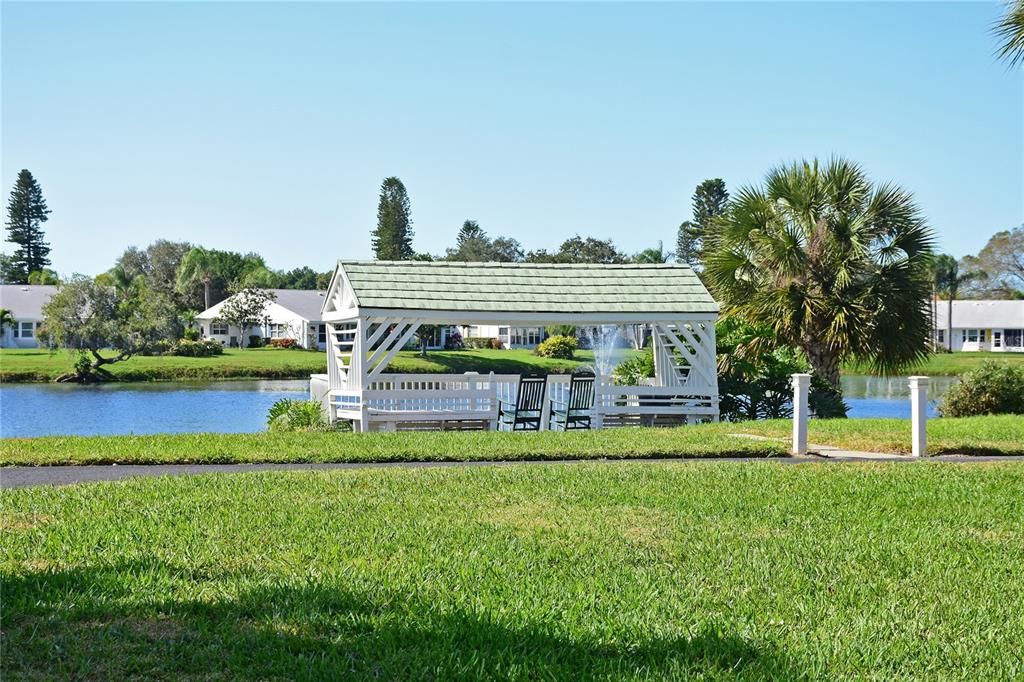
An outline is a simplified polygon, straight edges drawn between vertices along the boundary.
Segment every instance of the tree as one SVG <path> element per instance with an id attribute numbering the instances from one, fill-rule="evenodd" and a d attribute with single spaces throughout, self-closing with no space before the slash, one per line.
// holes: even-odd
<path id="1" fill-rule="evenodd" d="M 489 258 L 488 260 L 496 262 L 522 262 L 525 256 L 523 248 L 518 240 L 513 238 L 497 237 L 490 242 Z"/>
<path id="2" fill-rule="evenodd" d="M 763 187 L 743 187 L 716 228 L 716 242 L 708 257 L 705 277 L 725 313 L 772 329 L 779 341 L 803 352 L 817 376 L 840 391 L 840 364 L 848 358 L 865 363 L 881 373 L 893 373 L 926 359 L 930 331 L 927 303 L 931 285 L 927 267 L 932 255 L 933 236 L 910 193 L 892 184 L 873 185 L 858 165 L 836 157 L 821 167 L 817 161 L 776 168 L 768 172 Z"/>
<path id="3" fill-rule="evenodd" d="M 1012 68 L 1024 62 L 1024 0 L 1010 0 L 1005 14 L 992 30 L 1000 42 L 997 54 L 999 58 L 1006 61 Z"/>
<path id="4" fill-rule="evenodd" d="M 669 262 L 673 258 L 675 254 L 671 252 L 666 252 L 663 246 L 663 242 L 659 240 L 657 247 L 645 249 L 634 256 L 632 260 L 634 263 L 651 264 L 661 264 Z"/>
<path id="5" fill-rule="evenodd" d="M 270 303 L 276 300 L 276 296 L 273 292 L 257 288 L 243 288 L 228 299 L 221 308 L 219 318 L 230 325 L 235 326 L 239 329 L 240 337 L 239 344 L 240 348 L 245 348 L 245 333 L 248 328 L 256 326 L 262 326 L 269 323 L 267 308 Z"/>
<path id="6" fill-rule="evenodd" d="M 115 378 L 105 366 L 123 361 L 148 348 L 158 341 L 171 338 L 174 326 L 174 308 L 168 297 L 141 287 L 134 289 L 129 297 L 124 298 L 112 287 L 85 276 L 77 276 L 64 284 L 43 308 L 44 319 L 42 336 L 51 344 L 78 354 L 74 372 L 58 378 L 58 381 L 82 381 L 111 380 Z"/>
<path id="7" fill-rule="evenodd" d="M 936 326 L 938 305 L 938 298 L 942 291 L 950 269 L 956 266 L 956 261 L 953 256 L 946 254 L 937 254 L 929 261 L 929 278 L 931 287 L 930 306 L 930 325 L 934 331 Z M 933 340 L 933 348 L 937 345 Z"/>
<path id="8" fill-rule="evenodd" d="M 13 328 L 16 322 L 12 312 L 8 309 L 4 308 L 0 308 L 0 336 L 3 336 L 4 331 L 8 328 Z"/>
<path id="9" fill-rule="evenodd" d="M 104 285 L 113 287 L 120 298 L 125 299 L 130 298 L 138 288 L 144 286 L 144 277 L 130 272 L 120 265 L 116 265 L 96 278 L 98 282 Z"/>
<path id="10" fill-rule="evenodd" d="M 968 256 L 963 259 L 962 266 L 967 272 L 978 273 L 971 279 L 973 294 L 1010 298 L 1014 292 L 1024 290 L 1024 225 L 1009 230 L 1001 231 L 992 236 L 977 256 Z"/>
<path id="11" fill-rule="evenodd" d="M 382 182 L 378 207 L 378 224 L 373 233 L 372 242 L 375 258 L 379 260 L 411 260 L 415 253 L 412 246 L 413 237 L 410 202 L 405 186 L 398 177 L 388 177 Z"/>
<path id="12" fill-rule="evenodd" d="M 7 240 L 18 245 L 10 259 L 10 282 L 17 284 L 26 284 L 30 273 L 44 269 L 51 264 L 49 258 L 50 246 L 44 239 L 42 224 L 47 221 L 51 212 L 48 208 L 40 186 L 29 170 L 24 169 L 19 172 L 15 185 L 10 194 L 7 210 Z"/>
<path id="13" fill-rule="evenodd" d="M 729 194 L 722 178 L 707 179 L 697 186 L 692 197 L 692 219 L 682 223 L 679 228 L 677 240 L 676 257 L 682 262 L 686 263 L 698 270 L 703 268 L 705 250 L 709 247 L 715 222 L 725 211 L 728 204 Z"/>
<path id="14" fill-rule="evenodd" d="M 445 260 L 464 262 L 521 262 L 525 256 L 522 247 L 518 241 L 512 238 L 499 237 L 492 240 L 475 220 L 465 220 L 456 240 L 456 247 L 447 249 Z"/>
<path id="15" fill-rule="evenodd" d="M 177 272 L 176 278 L 179 292 L 196 283 L 202 283 L 204 296 L 204 309 L 209 309 L 211 305 L 211 288 L 220 266 L 219 259 L 215 252 L 199 247 L 194 247 L 184 257 Z"/>
<path id="16" fill-rule="evenodd" d="M 28 276 L 28 284 L 33 285 L 60 285 L 60 278 L 54 270 L 45 267 L 44 269 L 31 272 Z"/>
<path id="17" fill-rule="evenodd" d="M 0 284 L 6 284 L 13 283 L 17 276 L 16 268 L 12 262 L 12 258 L 8 255 L 4 253 L 0 253 Z"/>
<path id="18" fill-rule="evenodd" d="M 279 285 L 277 288 L 289 289 L 320 290 L 326 289 L 333 272 L 329 271 L 322 273 L 318 273 L 308 266 L 305 266 L 285 272 L 279 273 Z"/>
<path id="19" fill-rule="evenodd" d="M 183 289 L 178 286 L 177 274 L 182 261 L 188 252 L 192 250 L 193 245 L 187 242 L 177 242 L 160 239 L 155 241 L 143 250 L 133 246 L 127 249 L 115 263 L 123 268 L 125 272 L 134 277 L 141 276 L 144 280 L 145 286 L 151 290 L 171 297 L 180 310 L 197 307 L 202 303 L 201 287 L 198 283 Z"/>
<path id="20" fill-rule="evenodd" d="M 952 313 L 953 301 L 959 297 L 960 288 L 974 280 L 984 278 L 986 274 L 980 271 L 961 272 L 960 267 L 955 258 L 949 255 L 944 254 L 934 259 L 937 264 L 932 274 L 936 278 L 938 294 L 945 296 L 947 303 L 947 316 L 946 339 L 948 349 L 952 350 Z"/>
<path id="21" fill-rule="evenodd" d="M 603 264 L 620 264 L 628 262 L 628 257 L 614 246 L 611 240 L 601 240 L 591 237 L 583 238 L 577 235 L 561 243 L 558 252 L 550 253 L 543 249 L 530 252 L 525 259 L 529 262 L 544 263 L 580 263 Z"/>

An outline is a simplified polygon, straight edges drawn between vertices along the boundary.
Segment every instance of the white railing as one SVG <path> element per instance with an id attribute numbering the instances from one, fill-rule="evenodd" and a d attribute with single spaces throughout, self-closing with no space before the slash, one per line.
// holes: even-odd
<path id="1" fill-rule="evenodd" d="M 385 374 L 376 379 L 364 390 L 332 390 L 328 397 L 335 418 L 376 421 L 456 420 L 461 415 L 468 419 L 496 418 L 499 401 L 514 405 L 517 397 L 519 374 Z M 691 417 L 718 419 L 717 393 L 710 389 L 696 389 L 683 386 L 619 386 L 599 383 L 595 390 L 595 400 L 591 415 L 594 427 L 654 422 L 654 417 Z M 548 429 L 551 402 L 566 403 L 569 397 L 571 375 L 548 375 L 540 428 Z"/>

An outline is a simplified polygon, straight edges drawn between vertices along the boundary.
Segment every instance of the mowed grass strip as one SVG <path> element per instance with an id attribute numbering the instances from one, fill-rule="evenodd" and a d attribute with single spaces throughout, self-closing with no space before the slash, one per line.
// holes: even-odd
<path id="1" fill-rule="evenodd" d="M 1024 365 L 1024 353 L 992 352 L 980 352 L 937 353 L 929 356 L 927 360 L 917 367 L 911 368 L 905 371 L 904 375 L 953 376 L 958 376 L 976 368 L 988 360 L 1017 366 Z M 843 367 L 843 372 L 847 374 L 872 374 L 869 366 L 850 363 Z"/>
<path id="2" fill-rule="evenodd" d="M 1014 464 L 732 465 L 684 462 L 625 466 L 613 463 L 429 470 L 377 470 L 197 476 L 0 492 L 0 562 L 4 600 L 4 670 L 6 678 L 271 679 L 1021 679 L 1024 667 L 1024 467 Z"/>
<path id="3" fill-rule="evenodd" d="M 171 356 L 136 356 L 106 368 L 121 381 L 157 381 L 259 378 L 308 378 L 311 373 L 325 373 L 327 369 L 326 353 L 291 349 L 258 348 L 254 349 L 226 349 L 221 356 L 198 358 Z M 593 363 L 592 351 L 579 351 L 574 361 L 539 357 L 528 350 L 501 350 L 471 349 L 458 351 L 430 351 L 424 359 L 415 351 L 401 351 L 389 365 L 388 373 L 460 373 L 469 372 L 508 374 L 535 373 L 568 373 Z M 48 382 L 72 370 L 73 358 L 69 353 L 34 349 L 0 349 L 0 382 Z M 632 351 L 623 351 L 623 357 L 630 355 Z"/>
<path id="4" fill-rule="evenodd" d="M 978 417 L 930 419 L 927 423 L 927 449 L 929 455 L 955 454 L 978 455 L 1024 455 L 1024 415 L 991 415 Z M 891 419 L 841 419 L 827 420 L 811 419 L 809 423 L 809 442 L 854 450 L 899 454 L 911 454 L 911 424 L 909 420 Z M 743 433 L 777 438 L 780 442 L 790 442 L 792 431 L 792 420 L 765 421 L 704 426 L 716 432 Z"/>
<path id="5" fill-rule="evenodd" d="M 782 443 L 751 440 L 705 429 L 683 427 L 674 429 L 614 429 L 595 431 L 522 433 L 492 432 L 305 433 L 205 434 L 181 434 L 122 436 L 49 437 L 0 440 L 0 465 L 135 464 L 277 462 L 366 462 L 522 460 L 681 457 L 766 457 L 786 455 L 787 447 Z"/>

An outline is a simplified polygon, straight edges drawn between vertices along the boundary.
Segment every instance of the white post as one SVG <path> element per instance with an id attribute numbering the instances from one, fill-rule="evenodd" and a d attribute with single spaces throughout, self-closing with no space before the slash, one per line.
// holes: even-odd
<path id="1" fill-rule="evenodd" d="M 912 421 L 912 453 L 914 457 L 921 457 L 926 456 L 926 435 L 927 407 L 929 378 L 925 376 L 911 376 L 909 380 L 911 399 Z"/>
<path id="2" fill-rule="evenodd" d="M 809 410 L 808 397 L 811 375 L 804 373 L 797 373 L 792 375 L 793 399 L 793 437 L 792 452 L 796 455 L 805 455 L 808 450 L 808 430 Z"/>

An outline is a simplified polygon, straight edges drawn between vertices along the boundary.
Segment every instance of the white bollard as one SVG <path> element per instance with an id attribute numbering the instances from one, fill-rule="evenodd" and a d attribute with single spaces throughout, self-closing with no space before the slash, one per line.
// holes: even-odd
<path id="1" fill-rule="evenodd" d="M 914 457 L 921 457 L 926 456 L 926 433 L 927 411 L 929 377 L 925 376 L 911 376 L 909 380 L 911 398 L 912 420 L 912 453 Z"/>
<path id="2" fill-rule="evenodd" d="M 809 409 L 808 397 L 811 375 L 804 373 L 792 374 L 793 400 L 793 440 L 792 453 L 796 455 L 805 455 L 808 450 L 808 431 Z"/>

